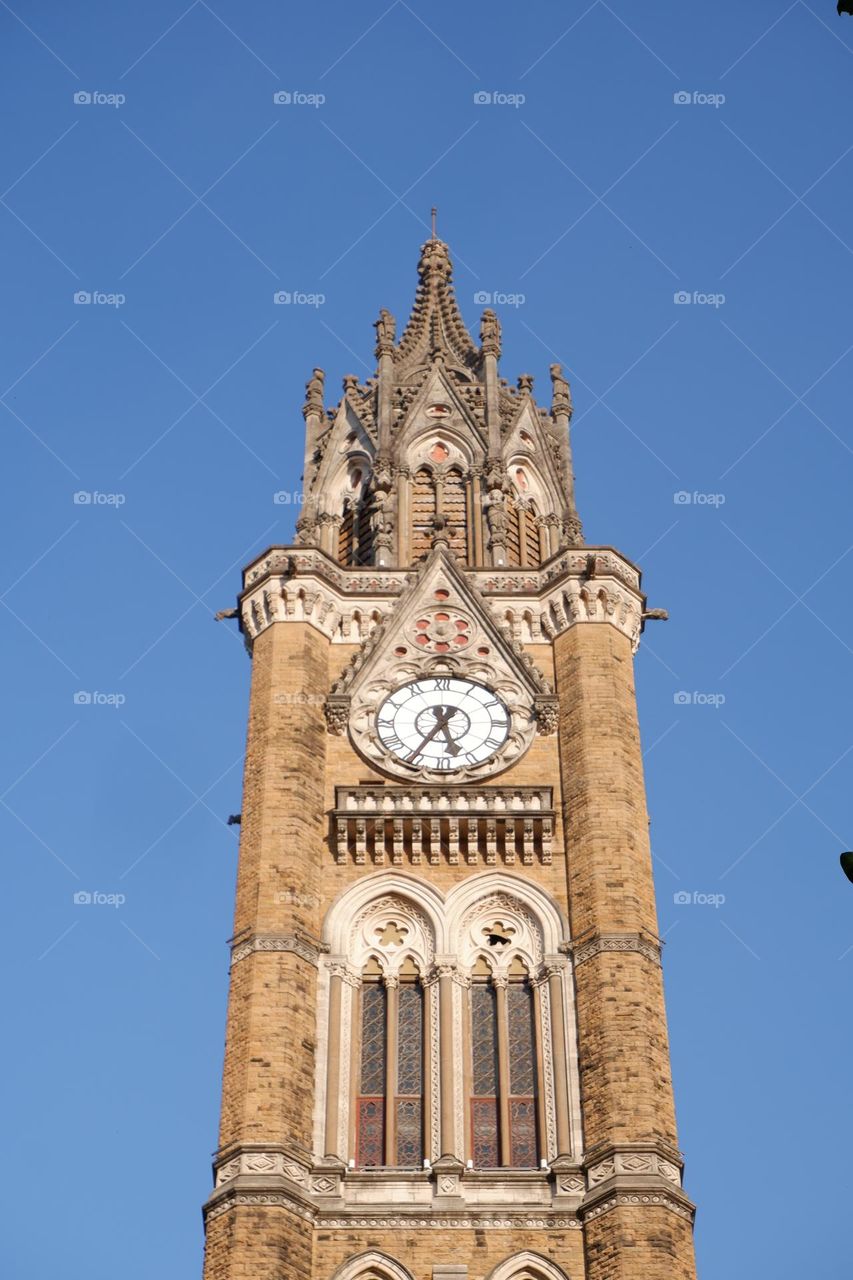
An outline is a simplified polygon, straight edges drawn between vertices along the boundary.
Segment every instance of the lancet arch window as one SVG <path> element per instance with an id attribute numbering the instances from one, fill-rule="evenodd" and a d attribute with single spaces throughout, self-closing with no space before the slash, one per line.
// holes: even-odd
<path id="1" fill-rule="evenodd" d="M 343 494 L 342 511 L 338 528 L 337 557 L 339 563 L 346 566 L 370 564 L 373 558 L 373 534 L 370 493 L 361 469 L 355 468 L 350 473 L 348 490 Z"/>
<path id="2" fill-rule="evenodd" d="M 362 973 L 359 1024 L 359 1077 L 356 1104 L 356 1166 L 366 1169 L 380 1167 L 419 1168 L 423 1165 L 424 1153 L 425 1000 L 423 984 L 417 966 L 409 957 L 394 975 L 386 973 L 377 959 L 371 958 Z"/>

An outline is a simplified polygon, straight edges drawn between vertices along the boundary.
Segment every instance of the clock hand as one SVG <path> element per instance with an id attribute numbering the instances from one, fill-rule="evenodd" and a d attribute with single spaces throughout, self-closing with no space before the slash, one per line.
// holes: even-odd
<path id="1" fill-rule="evenodd" d="M 431 730 L 422 740 L 418 747 L 413 751 L 409 757 L 409 761 L 412 761 L 422 752 L 424 747 L 442 730 L 447 734 L 447 723 L 452 716 L 455 708 L 445 708 L 441 706 L 437 706 L 430 709 L 436 717 L 436 723 Z"/>
<path id="2" fill-rule="evenodd" d="M 445 720 L 440 727 L 447 743 L 446 752 L 454 756 L 459 754 L 461 749 L 455 741 L 450 735 L 447 719 Z"/>

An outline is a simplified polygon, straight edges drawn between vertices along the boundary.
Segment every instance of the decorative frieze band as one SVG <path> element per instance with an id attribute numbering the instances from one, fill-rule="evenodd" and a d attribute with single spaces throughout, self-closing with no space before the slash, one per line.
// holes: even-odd
<path id="1" fill-rule="evenodd" d="M 346 862 L 401 865 L 405 862 L 438 864 L 445 858 L 450 865 L 472 864 L 551 864 L 554 823 L 552 788 L 463 787 L 452 790 L 427 787 L 390 789 L 362 786 L 336 788 L 336 806 L 332 816 L 332 846 L 337 863 Z"/>
<path id="2" fill-rule="evenodd" d="M 637 1193 L 618 1193 L 600 1201 L 586 1210 L 581 1210 L 583 1221 L 589 1222 L 619 1207 L 664 1207 L 684 1219 L 692 1223 L 695 1216 L 695 1210 L 690 1203 L 674 1195 L 665 1193 L 639 1192 Z"/>
<path id="3" fill-rule="evenodd" d="M 257 934 L 233 944 L 231 959 L 232 965 L 256 952 L 291 952 L 316 966 L 323 947 L 302 933 L 290 933 L 288 934 Z"/>
<path id="4" fill-rule="evenodd" d="M 385 1228 L 450 1229 L 522 1229 L 526 1228 L 547 1230 L 581 1229 L 581 1223 L 576 1216 L 560 1215 L 543 1215 L 493 1216 L 488 1214 L 464 1215 L 442 1215 L 420 1216 L 401 1213 L 390 1216 L 345 1216 L 333 1217 L 320 1213 L 316 1222 L 324 1227 L 350 1229 L 358 1228 L 373 1229 Z"/>
<path id="5" fill-rule="evenodd" d="M 376 1230 L 381 1229 L 484 1229 L 497 1229 L 580 1230 L 582 1225 L 577 1215 L 557 1214 L 525 1214 L 509 1215 L 477 1214 L 441 1215 L 398 1212 L 393 1214 L 357 1215 L 332 1215 L 306 1205 L 283 1193 L 240 1191 L 224 1197 L 209 1206 L 205 1214 L 208 1219 L 219 1216 L 241 1206 L 267 1206 L 284 1208 L 305 1219 L 313 1221 L 318 1227 L 349 1230 L 358 1229 Z"/>
<path id="6" fill-rule="evenodd" d="M 295 1161 L 282 1152 L 253 1150 L 241 1152 L 218 1167 L 214 1184 L 219 1187 L 242 1174 L 281 1175 L 306 1190 L 315 1190 L 311 1185 L 310 1170 L 305 1166 Z"/>
<path id="7" fill-rule="evenodd" d="M 601 933 L 576 945 L 573 949 L 573 955 L 575 967 L 595 956 L 604 952 L 619 953 L 636 952 L 660 966 L 661 960 L 660 944 L 649 935 L 637 933 Z"/>
<path id="8" fill-rule="evenodd" d="M 467 577 L 517 644 L 545 642 L 578 622 L 604 622 L 616 626 L 637 647 L 645 605 L 636 568 L 609 547 L 562 555 L 543 570 L 466 570 Z M 336 643 L 363 644 L 386 616 L 410 576 L 405 570 L 343 569 L 322 552 L 311 548 L 275 548 L 246 570 L 240 604 L 241 625 L 248 644 L 272 623 L 279 621 L 307 621 Z"/>
<path id="9" fill-rule="evenodd" d="M 619 1176 L 660 1176 L 677 1187 L 681 1186 L 681 1171 L 679 1165 L 654 1151 L 625 1150 L 613 1152 L 598 1163 L 589 1168 L 587 1176 L 589 1189 L 593 1189 L 612 1177 Z"/>

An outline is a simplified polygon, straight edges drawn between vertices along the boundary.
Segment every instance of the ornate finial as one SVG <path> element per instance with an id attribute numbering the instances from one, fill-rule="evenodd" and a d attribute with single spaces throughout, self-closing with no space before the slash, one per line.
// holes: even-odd
<path id="1" fill-rule="evenodd" d="M 378 319 L 374 324 L 376 331 L 376 344 L 375 353 L 377 360 L 384 355 L 393 354 L 396 332 L 396 324 L 394 316 L 386 309 L 382 307 Z"/>
<path id="2" fill-rule="evenodd" d="M 306 384 L 306 401 L 303 407 L 303 413 L 306 417 L 310 414 L 315 413 L 323 415 L 324 411 L 324 384 L 325 374 L 323 368 L 313 368 L 311 379 Z"/>
<path id="3" fill-rule="evenodd" d="M 563 375 L 561 364 L 555 363 L 550 366 L 550 371 L 552 382 L 552 414 L 556 417 L 559 413 L 571 417 L 573 408 L 569 383 Z"/>
<path id="4" fill-rule="evenodd" d="M 447 245 L 437 238 L 426 241 L 422 248 L 418 270 L 422 282 L 428 283 L 432 280 L 449 282 L 452 274 L 452 268 Z"/>
<path id="5" fill-rule="evenodd" d="M 343 390 L 345 396 L 356 389 L 358 385 L 358 379 L 356 375 L 344 375 L 342 380 Z"/>
<path id="6" fill-rule="evenodd" d="M 431 237 L 433 240 L 437 239 L 437 207 L 433 206 L 431 209 Z"/>
<path id="7" fill-rule="evenodd" d="M 485 355 L 493 355 L 500 358 L 501 350 L 501 332 L 500 323 L 496 314 L 492 309 L 486 309 L 481 315 L 480 330 L 481 351 Z"/>
<path id="8" fill-rule="evenodd" d="M 534 378 L 531 374 L 524 373 L 519 375 L 517 381 L 517 387 L 520 392 L 532 394 Z"/>

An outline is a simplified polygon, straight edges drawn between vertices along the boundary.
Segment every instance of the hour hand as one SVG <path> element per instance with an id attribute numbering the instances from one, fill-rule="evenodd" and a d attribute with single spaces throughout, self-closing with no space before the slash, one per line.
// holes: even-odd
<path id="1" fill-rule="evenodd" d="M 456 756 L 462 751 L 460 747 L 451 736 L 447 722 L 445 721 L 439 726 L 447 744 L 446 750 L 449 755 Z"/>

